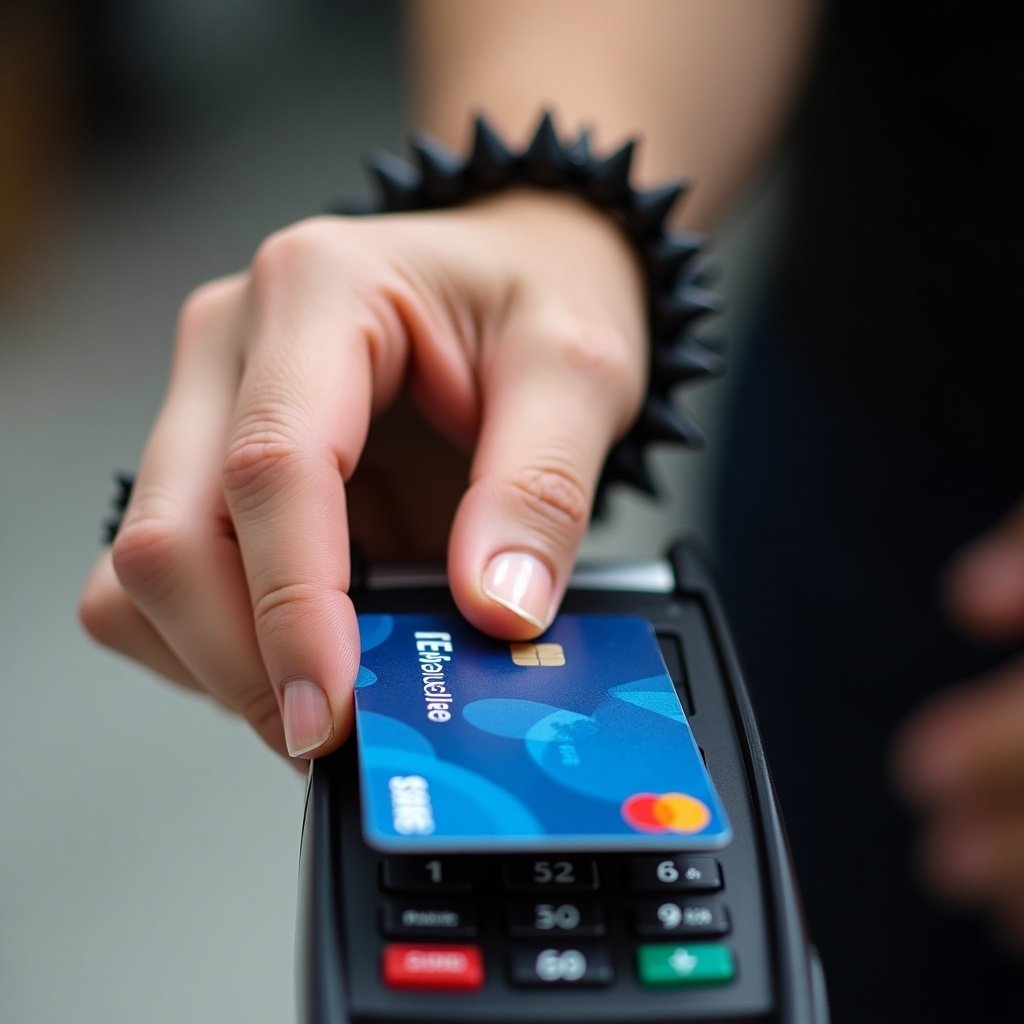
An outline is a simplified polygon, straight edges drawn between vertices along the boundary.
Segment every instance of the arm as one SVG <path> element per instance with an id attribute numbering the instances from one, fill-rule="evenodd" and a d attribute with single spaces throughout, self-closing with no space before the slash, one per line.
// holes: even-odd
<path id="1" fill-rule="evenodd" d="M 412 91 L 416 124 L 454 144 L 464 132 L 471 112 L 483 111 L 514 137 L 526 134 L 544 104 L 552 104 L 564 128 L 594 126 L 599 146 L 610 146 L 637 133 L 643 138 L 638 157 L 639 178 L 652 186 L 683 175 L 697 184 L 683 211 L 686 226 L 707 231 L 728 208 L 777 138 L 808 57 L 820 5 L 814 0 L 775 0 L 769 3 L 734 0 L 647 0 L 638 3 L 613 0 L 480 0 L 417 0 L 411 3 Z"/>
<path id="2" fill-rule="evenodd" d="M 463 208 L 356 220 L 317 217 L 271 235 L 243 273 L 199 289 L 182 310 L 167 396 L 145 450 L 120 533 L 86 585 L 79 614 L 98 640 L 245 716 L 271 747 L 294 756 L 319 756 L 336 748 L 350 731 L 359 642 L 349 585 L 348 527 L 375 529 L 394 547 L 402 523 L 422 532 L 430 509 L 443 508 L 452 594 L 467 620 L 497 636 L 525 640 L 547 628 L 565 590 L 606 453 L 632 422 L 643 398 L 647 345 L 642 284 L 631 248 L 611 219 L 571 196 L 510 191 Z M 810 32 L 809 6 L 797 0 L 768 4 L 517 3 L 442 3 L 416 8 L 412 21 L 422 122 L 443 136 L 453 136 L 468 105 L 484 107 L 506 126 L 523 131 L 546 100 L 557 104 L 569 120 L 597 121 L 607 142 L 640 129 L 650 137 L 643 173 L 654 180 L 684 171 L 708 181 L 699 205 L 688 206 L 688 222 L 700 227 L 720 212 L 774 134 Z M 426 458 L 418 446 L 421 426 L 394 437 L 381 430 L 381 415 L 404 390 L 434 433 L 472 459 L 453 502 L 437 491 L 442 469 L 428 472 L 426 489 L 410 486 Z M 395 507 L 393 519 L 364 500 L 368 482 Z"/>

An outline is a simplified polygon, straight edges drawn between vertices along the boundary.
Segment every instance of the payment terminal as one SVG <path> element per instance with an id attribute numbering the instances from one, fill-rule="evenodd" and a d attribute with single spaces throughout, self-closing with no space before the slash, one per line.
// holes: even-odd
<path id="1" fill-rule="evenodd" d="M 822 969 L 805 931 L 779 810 L 737 659 L 709 571 L 696 546 L 681 542 L 663 561 L 577 568 L 556 623 L 534 643 L 510 644 L 478 635 L 457 617 L 442 574 L 393 569 L 365 570 L 354 591 L 363 649 L 356 691 L 357 732 L 341 750 L 310 765 L 300 858 L 297 982 L 300 1024 L 653 1024 L 657 1022 L 828 1024 Z"/>

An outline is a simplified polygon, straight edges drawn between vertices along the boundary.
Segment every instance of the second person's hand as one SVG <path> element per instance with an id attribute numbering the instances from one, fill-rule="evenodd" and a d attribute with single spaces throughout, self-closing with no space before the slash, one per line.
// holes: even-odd
<path id="1" fill-rule="evenodd" d="M 647 361 L 642 279 L 629 244 L 611 219 L 570 196 L 514 191 L 458 210 L 358 219 L 327 217 L 305 221 L 268 238 L 247 272 L 200 287 L 181 312 L 168 393 L 144 451 L 130 503 L 112 549 L 98 560 L 81 598 L 81 620 L 99 641 L 185 686 L 206 692 L 243 717 L 278 752 L 316 757 L 337 748 L 352 727 L 352 688 L 360 654 L 355 612 L 349 596 L 349 522 L 377 532 L 370 547 L 386 545 L 388 517 L 370 504 L 370 492 L 385 493 L 403 510 L 401 520 L 430 531 L 438 509 L 452 508 L 445 468 L 424 472 L 421 436 L 386 435 L 383 487 L 366 487 L 366 504 L 358 508 L 361 460 L 373 419 L 405 394 L 437 433 L 469 456 L 469 475 L 450 526 L 447 559 L 452 595 L 469 622 L 494 635 L 521 640 L 541 633 L 557 610 L 587 523 L 598 477 L 609 448 L 630 424 L 644 395 Z"/>
<path id="2" fill-rule="evenodd" d="M 953 900 L 989 909 L 1010 944 L 1024 952 L 1024 659 L 1017 655 L 992 672 L 932 699 L 913 716 L 901 735 L 896 751 L 897 779 L 906 795 L 920 810 L 925 826 L 921 854 L 925 877 L 937 890 Z M 1024 502 L 995 529 L 966 548 L 952 563 L 947 589 L 948 604 L 956 622 L 977 638 L 999 644 L 1018 645 L 1024 637 Z"/>

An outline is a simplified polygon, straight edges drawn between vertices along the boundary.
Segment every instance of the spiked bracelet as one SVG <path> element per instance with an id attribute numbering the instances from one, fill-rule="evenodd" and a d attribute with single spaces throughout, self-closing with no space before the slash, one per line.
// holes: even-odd
<path id="1" fill-rule="evenodd" d="M 377 203 L 359 207 L 341 203 L 331 211 L 350 215 L 416 211 L 451 207 L 516 185 L 566 191 L 595 205 L 619 224 L 635 249 L 646 277 L 648 331 L 652 350 L 648 393 L 637 421 L 609 453 L 598 488 L 598 505 L 611 482 L 624 482 L 652 496 L 658 493 L 646 461 L 645 446 L 658 441 L 700 447 L 704 437 L 694 422 L 675 408 L 669 398 L 674 387 L 723 373 L 724 362 L 709 342 L 693 333 L 698 321 L 721 308 L 717 295 L 705 289 L 699 255 L 705 249 L 703 236 L 668 232 L 664 227 L 669 213 L 686 186 L 675 182 L 643 192 L 630 186 L 629 177 L 635 139 L 600 157 L 591 152 L 588 131 L 568 141 L 557 135 L 550 113 L 543 113 L 531 142 L 520 152 L 509 148 L 483 116 L 475 118 L 473 146 L 468 156 L 458 156 L 427 136 L 415 136 L 411 144 L 416 160 L 415 165 L 383 152 L 367 162 L 379 192 Z M 102 525 L 108 544 L 116 534 L 134 482 L 132 475 L 118 472 L 111 516 Z"/>
<path id="2" fill-rule="evenodd" d="M 703 236 L 666 232 L 665 224 L 671 208 L 686 189 L 683 183 L 671 183 L 645 192 L 632 188 L 628 180 L 636 140 L 630 140 L 611 153 L 599 157 L 591 153 L 588 131 L 570 140 L 558 137 L 550 113 L 544 112 L 531 141 L 519 152 L 509 148 L 483 116 L 475 117 L 473 146 L 468 156 L 459 156 L 423 134 L 411 140 L 415 164 L 382 152 L 367 162 L 378 193 L 378 202 L 365 206 L 338 205 L 332 212 L 356 214 L 403 212 L 451 207 L 510 187 L 525 186 L 569 192 L 595 205 L 619 224 L 635 249 L 646 278 L 648 331 L 651 345 L 651 365 L 647 397 L 636 423 L 609 453 L 597 493 L 603 495 L 609 483 L 621 481 L 653 496 L 658 492 L 646 462 L 645 447 L 655 440 L 700 448 L 704 438 L 699 428 L 669 401 L 674 387 L 723 373 L 724 363 L 719 354 L 692 330 L 700 319 L 720 309 L 719 296 L 705 289 L 699 254 L 705 249 Z"/>

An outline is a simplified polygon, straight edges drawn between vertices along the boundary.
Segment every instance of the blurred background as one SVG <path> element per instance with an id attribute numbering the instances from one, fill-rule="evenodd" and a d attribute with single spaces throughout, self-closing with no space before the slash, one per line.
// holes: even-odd
<path id="1" fill-rule="evenodd" d="M 401 17 L 395 2 L 304 0 L 108 0 L 17 3 L 0 3 L 0 543 L 2 574 L 0 629 L 6 664 L 0 742 L 0 1021 L 22 1024 L 215 1021 L 282 1022 L 294 1019 L 292 949 L 302 784 L 240 724 L 89 643 L 74 619 L 77 593 L 96 554 L 114 468 L 134 466 L 163 391 L 177 307 L 195 284 L 246 265 L 259 241 L 274 228 L 321 210 L 330 197 L 364 195 L 360 156 L 376 146 L 400 151 L 404 131 Z M 656 459 L 668 503 L 614 498 L 611 519 L 586 542 L 589 557 L 652 557 L 681 529 L 700 529 L 710 455 L 670 453 Z M 720 328 L 736 345 L 757 292 L 759 255 L 768 243 L 781 178 L 777 175 L 740 213 L 717 248 L 729 310 Z M 688 400 L 715 445 L 716 410 L 728 384 L 717 383 Z"/>

